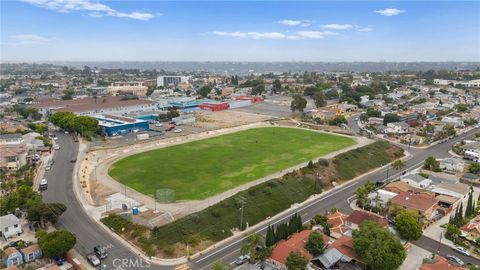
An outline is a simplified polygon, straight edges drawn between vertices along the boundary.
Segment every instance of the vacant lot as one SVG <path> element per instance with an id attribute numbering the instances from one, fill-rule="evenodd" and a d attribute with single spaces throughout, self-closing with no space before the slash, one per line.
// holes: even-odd
<path id="1" fill-rule="evenodd" d="M 167 188 L 174 189 L 178 200 L 185 200 L 204 199 L 248 182 L 274 173 L 281 170 L 309 160 L 355 144 L 354 140 L 349 138 L 299 129 L 272 127 L 267 128 L 258 128 L 220 136 L 155 150 L 129 156 L 113 164 L 110 170 L 110 175 L 118 181 L 127 185 L 145 194 L 153 195 L 157 189 Z"/>

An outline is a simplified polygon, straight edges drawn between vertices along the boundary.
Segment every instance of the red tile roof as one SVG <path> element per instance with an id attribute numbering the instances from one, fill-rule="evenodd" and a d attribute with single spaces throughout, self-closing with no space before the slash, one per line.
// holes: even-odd
<path id="1" fill-rule="evenodd" d="M 386 227 L 388 224 L 388 220 L 384 217 L 374 213 L 361 210 L 355 210 L 353 213 L 348 216 L 347 221 L 348 221 L 354 224 L 360 225 L 363 221 L 367 220 L 372 221 L 377 223 L 383 227 Z"/>
<path id="2" fill-rule="evenodd" d="M 348 217 L 348 215 L 337 210 L 333 213 L 327 215 L 328 221 L 329 226 L 331 231 L 336 233 L 341 234 L 345 233 L 348 229 L 345 224 Z"/>
<path id="3" fill-rule="evenodd" d="M 312 256 L 305 248 L 305 246 L 311 233 L 314 232 L 311 230 L 305 230 L 298 233 L 294 234 L 287 240 L 282 241 L 277 244 L 272 253 L 271 259 L 276 261 L 284 265 L 289 254 L 289 253 L 293 251 L 297 251 L 303 254 L 308 260 L 312 260 Z M 328 236 L 323 235 L 323 239 L 325 244 L 327 244 L 329 240 Z"/>
<path id="4" fill-rule="evenodd" d="M 435 259 L 430 262 L 426 262 L 421 265 L 419 269 L 420 270 L 465 270 L 469 268 L 467 268 L 453 265 L 450 264 L 446 258 L 440 256 L 436 256 Z"/>
<path id="5" fill-rule="evenodd" d="M 344 255 L 361 262 L 360 258 L 359 258 L 354 249 L 353 245 L 353 241 L 352 237 L 351 237 L 344 235 L 338 239 L 329 246 L 329 248 L 334 248 L 336 249 Z"/>
<path id="6" fill-rule="evenodd" d="M 391 202 L 394 204 L 406 207 L 408 209 L 412 209 L 420 211 L 425 211 L 433 207 L 438 204 L 438 200 L 425 195 L 406 192 L 403 192 L 392 198 Z"/>

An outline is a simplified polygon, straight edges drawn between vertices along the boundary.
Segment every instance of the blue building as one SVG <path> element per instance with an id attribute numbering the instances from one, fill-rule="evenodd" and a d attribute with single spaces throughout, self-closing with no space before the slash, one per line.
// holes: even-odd
<path id="1" fill-rule="evenodd" d="M 109 137 L 112 136 L 122 135 L 134 132 L 149 130 L 149 126 L 148 121 L 132 118 L 120 116 L 106 115 L 96 116 L 95 117 L 98 121 L 104 135 Z"/>

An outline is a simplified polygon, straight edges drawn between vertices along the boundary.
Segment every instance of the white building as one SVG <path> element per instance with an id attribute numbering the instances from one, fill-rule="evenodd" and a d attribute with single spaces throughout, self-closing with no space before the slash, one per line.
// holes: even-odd
<path id="1" fill-rule="evenodd" d="M 153 101 L 147 100 L 123 100 L 125 101 L 120 101 L 100 102 L 92 104 L 85 104 L 74 106 L 66 107 L 59 109 L 53 111 L 56 112 L 71 112 L 77 115 L 82 116 L 92 116 L 106 114 L 117 115 L 138 114 L 155 111 L 158 109 L 158 103 Z"/>
<path id="2" fill-rule="evenodd" d="M 6 240 L 12 237 L 20 234 L 23 233 L 20 220 L 14 215 L 12 214 L 7 214 L 9 215 L 1 216 L 0 219 L 0 224 L 1 228 L 0 229 L 2 233 L 3 236 Z"/>
<path id="3" fill-rule="evenodd" d="M 188 83 L 191 78 L 190 76 L 158 76 L 157 79 L 157 86 L 164 86 L 181 84 Z"/>
<path id="4" fill-rule="evenodd" d="M 118 95 L 120 94 L 122 95 L 127 94 L 139 96 L 146 96 L 148 89 L 148 87 L 144 85 L 144 84 L 143 80 L 142 82 L 115 82 L 110 85 L 107 89 L 108 94 L 114 95 Z"/>
<path id="5" fill-rule="evenodd" d="M 454 173 L 462 172 L 464 169 L 465 165 L 465 161 L 464 161 L 461 159 L 451 157 L 453 158 L 447 158 L 440 160 L 440 168 L 444 170 L 446 172 L 456 174 Z"/>
<path id="6" fill-rule="evenodd" d="M 409 125 L 404 122 L 396 122 L 392 123 L 388 123 L 387 126 L 384 131 L 387 134 L 391 134 L 389 133 L 396 134 L 405 134 L 409 133 Z"/>
<path id="7" fill-rule="evenodd" d="M 456 128 L 461 128 L 465 127 L 465 125 L 463 119 L 459 117 L 454 117 L 446 116 L 442 118 L 441 122 L 445 124 L 453 125 Z"/>

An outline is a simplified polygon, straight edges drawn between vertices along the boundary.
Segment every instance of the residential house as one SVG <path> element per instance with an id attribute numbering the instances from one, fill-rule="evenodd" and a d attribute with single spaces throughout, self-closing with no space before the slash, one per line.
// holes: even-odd
<path id="1" fill-rule="evenodd" d="M 423 177 L 422 175 L 415 173 L 416 174 L 412 174 L 402 175 L 400 178 L 401 181 L 413 187 L 422 189 L 426 188 L 432 184 L 432 180 L 428 178 Z"/>
<path id="2" fill-rule="evenodd" d="M 471 238 L 474 239 L 478 239 L 479 236 L 480 238 L 480 216 L 476 216 L 476 217 L 469 221 L 468 224 L 463 225 L 460 229 L 460 230 Z"/>
<path id="3" fill-rule="evenodd" d="M 0 134 L 0 145 L 7 145 L 16 144 L 20 144 L 23 142 L 22 135 L 23 134 Z"/>
<path id="4" fill-rule="evenodd" d="M 0 145 L 0 170 L 7 171 L 15 171 L 21 167 L 27 164 L 27 156 L 28 152 L 25 144 L 7 144 L 3 145 Z"/>
<path id="5" fill-rule="evenodd" d="M 441 256 L 436 255 L 433 259 L 429 258 L 425 259 L 423 263 L 419 268 L 419 270 L 467 270 L 468 268 L 466 267 L 454 265 L 450 263 L 447 259 Z"/>
<path id="6" fill-rule="evenodd" d="M 389 134 L 396 134 L 400 135 L 403 134 L 407 134 L 411 131 L 409 131 L 410 125 L 404 122 L 396 122 L 392 123 L 388 123 L 386 129 L 385 127 L 384 133 Z"/>
<path id="7" fill-rule="evenodd" d="M 382 125 L 383 123 L 383 118 L 379 117 L 369 117 L 368 120 L 368 124 L 375 125 Z"/>
<path id="8" fill-rule="evenodd" d="M 25 262 L 29 262 L 33 261 L 42 257 L 42 251 L 39 245 L 40 244 L 33 244 L 31 245 L 20 250 L 20 251 L 23 255 L 24 260 Z"/>
<path id="9" fill-rule="evenodd" d="M 0 230 L 4 238 L 7 239 L 11 238 L 12 236 L 16 236 L 22 233 L 23 233 L 23 229 L 22 229 L 20 220 L 16 216 L 12 214 L 8 214 L 0 217 L 0 226 L 1 226 Z"/>
<path id="10" fill-rule="evenodd" d="M 344 257 L 347 257 L 351 259 L 350 264 L 354 265 L 358 268 L 363 269 L 367 269 L 367 266 L 356 253 L 353 246 L 353 241 L 352 237 L 345 235 L 335 241 L 330 245 L 329 244 L 328 248 L 334 248 L 338 250 Z"/>
<path id="11" fill-rule="evenodd" d="M 429 189 L 436 194 L 438 195 L 439 194 L 451 196 L 457 198 L 461 200 L 466 200 L 470 191 L 470 187 L 467 185 L 463 183 L 442 183 L 431 187 L 433 188 Z"/>
<path id="12" fill-rule="evenodd" d="M 330 232 L 330 236 L 333 238 L 337 239 L 339 238 L 349 230 L 349 229 L 346 225 L 346 220 L 348 217 L 348 215 L 344 213 L 337 210 L 336 211 L 327 215 L 327 219 L 328 219 L 327 223 L 329 224 Z"/>
<path id="13" fill-rule="evenodd" d="M 23 258 L 22 254 L 15 248 L 13 247 L 9 247 L 5 249 L 2 254 L 2 259 L 3 263 L 6 267 L 10 267 L 19 265 L 23 264 Z"/>
<path id="14" fill-rule="evenodd" d="M 385 227 L 388 225 L 388 220 L 384 217 L 380 215 L 371 212 L 360 210 L 355 210 L 348 216 L 347 221 L 347 226 L 353 230 L 358 229 L 361 223 L 367 220 L 375 222 L 379 224 L 380 226 Z"/>
<path id="15" fill-rule="evenodd" d="M 285 263 L 290 252 L 296 252 L 294 251 L 300 252 L 309 262 L 312 258 L 312 256 L 305 248 L 305 246 L 311 233 L 314 232 L 311 230 L 306 230 L 293 234 L 289 239 L 279 242 L 275 247 L 270 258 L 269 257 L 269 262 L 270 262 L 280 269 L 286 269 Z M 324 243 L 329 243 L 329 237 L 324 235 L 323 237 Z"/>
<path id="16" fill-rule="evenodd" d="M 384 207 L 386 207 L 388 202 L 394 197 L 399 194 L 394 192 L 393 192 L 383 189 L 379 189 L 375 191 L 370 193 L 368 196 L 372 204 L 372 205 L 376 205 Z"/>
<path id="17" fill-rule="evenodd" d="M 454 174 L 456 173 L 463 172 L 465 165 L 465 161 L 462 160 L 462 159 L 451 157 L 452 158 L 447 158 L 440 160 L 440 167 L 443 171 Z"/>
<path id="18" fill-rule="evenodd" d="M 442 118 L 441 122 L 445 124 L 452 125 L 456 128 L 464 128 L 465 126 L 463 119 L 460 117 L 452 117 L 446 116 Z"/>
<path id="19" fill-rule="evenodd" d="M 433 219 L 437 213 L 438 204 L 438 200 L 424 194 L 420 194 L 408 192 L 403 192 L 391 199 L 391 206 L 389 209 L 390 213 L 401 210 L 413 211 L 423 216 L 428 220 Z"/>

